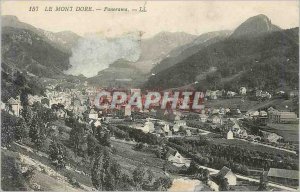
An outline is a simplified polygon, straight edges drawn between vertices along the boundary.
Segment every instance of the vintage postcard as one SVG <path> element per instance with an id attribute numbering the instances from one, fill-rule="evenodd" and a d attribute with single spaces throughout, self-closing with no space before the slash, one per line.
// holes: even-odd
<path id="1" fill-rule="evenodd" d="M 235 1 L 185 1 L 181 0 L 151 1 L 138 0 L 134 1 L 44 0 L 3 0 L 1 4 L 1 190 L 6 191 L 170 191 L 174 192 L 215 191 L 299 191 L 299 4 L 297 0 Z"/>

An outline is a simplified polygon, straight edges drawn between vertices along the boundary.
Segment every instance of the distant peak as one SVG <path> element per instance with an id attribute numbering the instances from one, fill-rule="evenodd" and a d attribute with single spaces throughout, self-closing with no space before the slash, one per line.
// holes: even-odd
<path id="1" fill-rule="evenodd" d="M 281 29 L 277 26 L 272 24 L 271 20 L 265 15 L 264 14 L 260 14 L 249 18 L 239 26 L 237 27 L 231 36 L 232 37 L 238 37 L 246 35 L 249 36 L 255 36 L 259 35 L 263 33 L 275 31 L 277 31 Z"/>

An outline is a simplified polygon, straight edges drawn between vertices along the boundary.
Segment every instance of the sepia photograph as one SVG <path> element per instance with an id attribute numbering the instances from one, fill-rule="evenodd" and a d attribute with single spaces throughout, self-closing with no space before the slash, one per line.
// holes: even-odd
<path id="1" fill-rule="evenodd" d="M 102 0 L 2 0 L 1 6 L 1 191 L 159 191 L 182 192 L 215 191 L 299 191 L 299 0 L 217 0 L 213 1 L 155 0 L 116 1 Z"/>

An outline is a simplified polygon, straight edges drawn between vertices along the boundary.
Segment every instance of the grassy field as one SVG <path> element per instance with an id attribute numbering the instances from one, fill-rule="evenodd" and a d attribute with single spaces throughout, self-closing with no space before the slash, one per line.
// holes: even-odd
<path id="1" fill-rule="evenodd" d="M 118 162 L 121 166 L 123 168 L 130 173 L 131 172 L 139 165 L 145 167 L 143 168 L 149 169 L 153 172 L 156 177 L 164 176 L 164 173 L 162 169 L 165 162 L 164 160 L 156 157 L 155 155 L 151 153 L 147 153 L 133 150 L 133 145 L 131 144 L 121 142 L 114 140 L 110 142 L 112 143 L 112 145 L 116 148 L 116 152 L 113 156 Z"/>
<path id="2" fill-rule="evenodd" d="M 255 101 L 251 101 L 247 100 L 243 101 L 242 100 L 241 98 L 232 98 L 228 99 L 224 99 L 210 100 L 204 102 L 204 104 L 206 107 L 221 108 L 219 107 L 228 108 L 238 108 L 243 111 L 246 111 L 252 108 L 254 106 L 259 105 L 263 102 Z"/>
<path id="3" fill-rule="evenodd" d="M 299 142 L 299 124 L 268 124 L 266 129 L 269 131 L 277 133 L 279 135 L 283 136 L 284 140 L 287 141 L 295 142 Z"/>

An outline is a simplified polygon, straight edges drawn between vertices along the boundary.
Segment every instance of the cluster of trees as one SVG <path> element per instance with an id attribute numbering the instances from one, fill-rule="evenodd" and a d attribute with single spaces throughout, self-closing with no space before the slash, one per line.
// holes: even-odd
<path id="1" fill-rule="evenodd" d="M 66 163 L 66 151 L 65 146 L 61 144 L 56 142 L 57 141 L 52 141 L 51 145 L 49 147 L 49 158 L 50 160 L 52 165 L 59 169 L 61 169 L 65 167 Z"/>
<path id="2" fill-rule="evenodd" d="M 102 147 L 97 147 L 93 159 L 93 164 L 91 173 L 91 177 L 93 185 L 97 190 L 103 191 L 111 191 L 118 190 L 127 191 L 137 190 L 135 191 L 145 190 L 149 190 L 153 191 L 155 190 L 162 191 L 166 190 L 171 186 L 172 182 L 169 178 L 161 177 L 155 180 L 154 174 L 151 170 L 147 170 L 141 166 L 137 166 L 133 171 L 131 176 L 122 172 L 121 167 L 116 161 L 116 160 L 112 158 L 109 148 L 105 147 L 101 148 Z"/>
<path id="3" fill-rule="evenodd" d="M 179 141 L 175 139 L 170 139 L 167 145 L 177 149 L 181 153 L 192 158 L 197 163 L 218 169 L 220 169 L 224 166 L 231 168 L 235 172 L 240 173 L 248 176 L 249 172 L 248 167 L 255 168 L 263 168 L 267 170 L 271 167 L 289 169 L 298 169 L 298 164 L 294 161 L 292 156 L 279 156 L 274 154 L 268 153 L 264 153 L 257 151 L 252 151 L 236 146 L 226 146 L 215 144 L 210 144 L 198 145 L 194 145 L 194 142 L 186 140 Z"/>
<path id="4" fill-rule="evenodd" d="M 209 171 L 207 169 L 199 168 L 199 165 L 194 161 L 192 161 L 189 168 L 186 170 L 186 174 L 191 175 L 192 175 L 197 179 L 205 183 L 206 184 L 208 183 L 209 177 Z"/>
<path id="5" fill-rule="evenodd" d="M 144 133 L 142 130 L 130 128 L 129 126 L 121 125 L 117 125 L 117 127 L 112 129 L 110 129 L 116 137 L 119 137 L 120 139 L 124 139 L 128 138 L 133 139 L 137 142 L 141 142 L 153 145 L 159 144 L 160 140 L 158 137 L 150 133 Z"/>
<path id="6" fill-rule="evenodd" d="M 14 141 L 22 142 L 25 139 L 29 138 L 36 148 L 39 149 L 41 148 L 49 131 L 49 126 L 48 128 L 49 122 L 55 121 L 56 117 L 50 109 L 44 108 L 40 103 L 36 103 L 31 107 L 25 104 L 23 105 L 23 109 L 21 112 L 21 117 L 15 117 L 4 111 L 1 112 L 2 122 L 2 144 L 6 146 L 10 145 Z M 22 103 L 22 98 L 21 101 Z"/>

